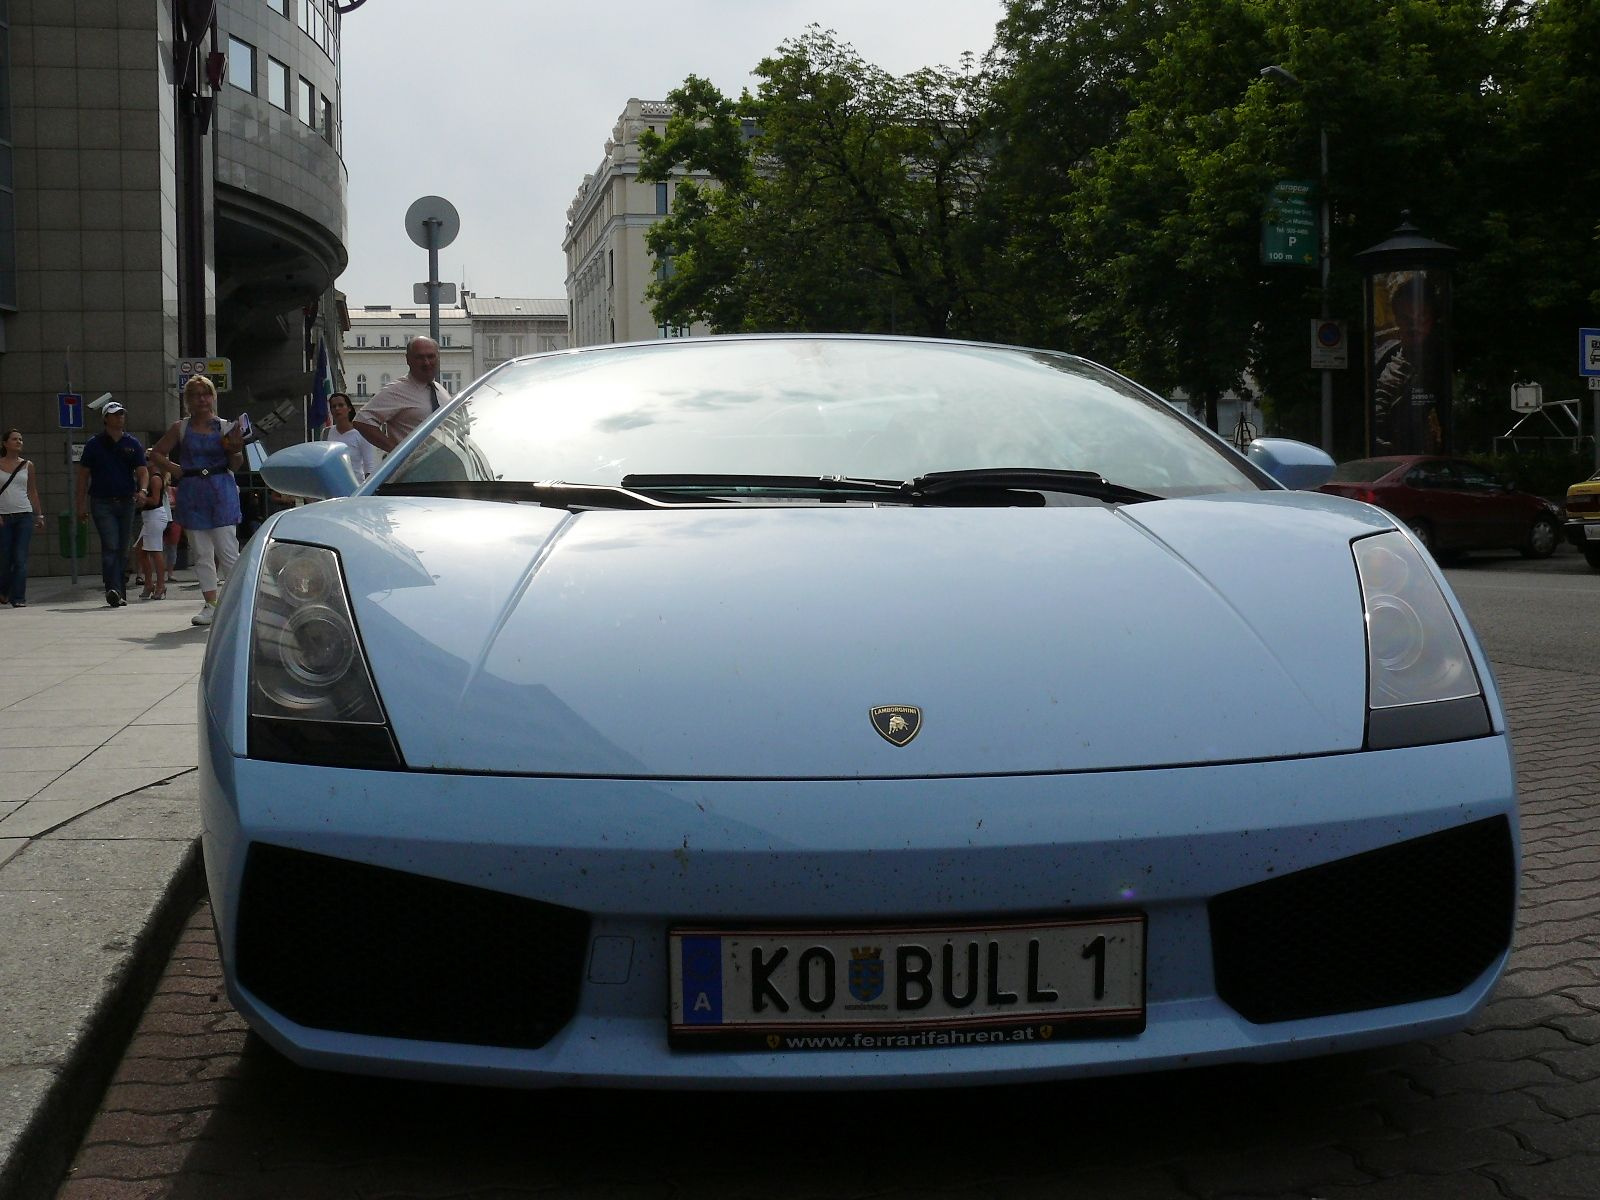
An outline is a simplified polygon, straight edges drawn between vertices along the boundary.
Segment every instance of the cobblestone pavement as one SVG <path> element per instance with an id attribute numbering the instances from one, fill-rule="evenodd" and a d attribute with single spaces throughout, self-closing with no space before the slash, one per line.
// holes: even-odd
<path id="1" fill-rule="evenodd" d="M 195 913 L 78 1155 L 58 1200 L 425 1200 L 579 1196 L 615 1200 L 637 1197 L 1089 1197 L 1116 1200 L 1271 1197 L 1332 1200 L 1546 1200 L 1600 1197 L 1600 786 L 1600 694 L 1586 675 L 1505 666 L 1497 672 L 1513 719 L 1523 797 L 1524 884 L 1516 952 L 1497 995 L 1468 1033 L 1397 1049 L 1261 1068 L 1223 1068 L 1070 1084 L 906 1094 L 709 1096 L 638 1093 L 526 1093 L 441 1087 L 314 1074 L 290 1066 L 250 1036 L 223 996 L 206 907 Z"/>

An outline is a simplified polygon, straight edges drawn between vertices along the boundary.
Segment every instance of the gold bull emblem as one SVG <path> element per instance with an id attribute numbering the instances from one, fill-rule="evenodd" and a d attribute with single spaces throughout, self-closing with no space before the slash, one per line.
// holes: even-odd
<path id="1" fill-rule="evenodd" d="M 922 712 L 919 707 L 904 705 L 884 705 L 870 709 L 869 714 L 874 729 L 886 740 L 898 747 L 903 747 L 916 737 L 922 725 Z"/>

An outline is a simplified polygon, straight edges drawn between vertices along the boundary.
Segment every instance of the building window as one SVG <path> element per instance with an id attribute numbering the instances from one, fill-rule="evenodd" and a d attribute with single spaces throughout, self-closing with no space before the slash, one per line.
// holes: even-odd
<path id="1" fill-rule="evenodd" d="M 313 85 L 305 78 L 301 76 L 298 80 L 298 99 L 300 119 L 310 127 L 315 128 L 317 115 Z"/>
<path id="2" fill-rule="evenodd" d="M 668 195 L 668 183 L 658 181 L 655 185 L 655 214 L 660 215 L 667 214 L 669 210 Z"/>
<path id="3" fill-rule="evenodd" d="M 356 392 L 357 396 L 364 397 L 368 395 L 368 383 L 366 374 L 358 374 L 356 380 Z"/>
<path id="4" fill-rule="evenodd" d="M 382 375 L 381 382 L 381 387 L 387 387 L 391 382 L 391 375 L 387 373 Z"/>
<path id="5" fill-rule="evenodd" d="M 513 357 L 519 356 L 525 353 L 525 340 L 523 336 L 515 335 L 510 337 L 510 352 Z"/>
<path id="6" fill-rule="evenodd" d="M 336 144 L 334 106 L 332 101 L 325 93 L 321 99 L 322 121 L 321 134 L 330 145 Z"/>
<path id="7" fill-rule="evenodd" d="M 441 341 L 440 343 L 442 347 L 450 347 L 452 343 L 452 335 L 448 334 L 441 334 Z"/>
<path id="8" fill-rule="evenodd" d="M 227 44 L 227 61 L 226 78 L 228 83 L 252 94 L 256 94 L 256 51 L 253 45 L 230 35 Z"/>
<path id="9" fill-rule="evenodd" d="M 442 373 L 443 381 L 446 389 L 453 395 L 459 392 L 461 385 L 461 373 L 458 371 L 447 371 Z"/>
<path id="10" fill-rule="evenodd" d="M 499 335 L 490 335 L 486 337 L 486 355 L 490 358 L 499 359 L 501 356 L 501 339 Z"/>
<path id="11" fill-rule="evenodd" d="M 273 11 L 279 15 L 284 17 L 288 17 L 288 0 L 267 0 L 267 6 Z"/>
<path id="12" fill-rule="evenodd" d="M 271 104 L 285 111 L 289 111 L 289 69 L 287 65 L 269 56 L 267 64 L 267 98 Z"/>

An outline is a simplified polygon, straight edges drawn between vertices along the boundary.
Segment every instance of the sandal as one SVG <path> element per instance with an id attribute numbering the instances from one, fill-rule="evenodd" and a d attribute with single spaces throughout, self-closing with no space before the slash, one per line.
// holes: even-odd
<path id="1" fill-rule="evenodd" d="M 150 597 L 152 599 L 158 600 L 166 598 L 166 588 L 163 586 L 152 593 Z"/>

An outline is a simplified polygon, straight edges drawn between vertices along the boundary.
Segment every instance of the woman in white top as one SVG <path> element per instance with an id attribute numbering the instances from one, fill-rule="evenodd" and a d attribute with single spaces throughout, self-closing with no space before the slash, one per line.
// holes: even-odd
<path id="1" fill-rule="evenodd" d="M 354 409 L 348 393 L 336 392 L 329 397 L 329 410 L 334 423 L 334 430 L 330 432 L 328 440 L 341 442 L 348 447 L 358 483 L 363 482 L 376 470 L 378 464 L 376 448 L 353 426 Z"/>
<path id="2" fill-rule="evenodd" d="M 17 608 L 25 607 L 27 566 L 29 550 L 34 533 L 45 526 L 45 518 L 37 490 L 36 473 L 33 464 L 22 456 L 23 437 L 19 429 L 6 429 L 0 444 L 0 603 Z"/>

